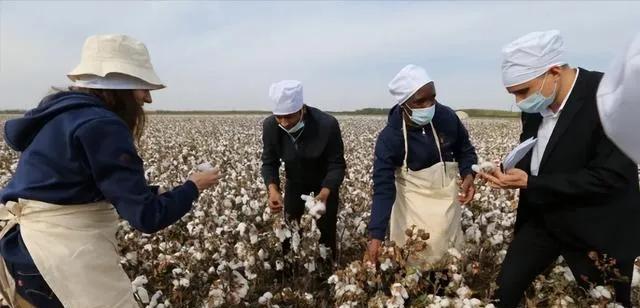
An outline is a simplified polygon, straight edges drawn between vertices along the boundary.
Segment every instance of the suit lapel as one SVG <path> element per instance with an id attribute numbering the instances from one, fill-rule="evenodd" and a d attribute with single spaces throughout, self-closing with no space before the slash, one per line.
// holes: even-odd
<path id="1" fill-rule="evenodd" d="M 541 171 L 549 157 L 557 145 L 560 139 L 570 125 L 573 118 L 584 104 L 585 92 L 590 90 L 585 88 L 586 86 L 586 71 L 578 69 L 580 70 L 580 72 L 573 89 L 561 113 L 547 145 L 540 163 L 539 171 Z"/>

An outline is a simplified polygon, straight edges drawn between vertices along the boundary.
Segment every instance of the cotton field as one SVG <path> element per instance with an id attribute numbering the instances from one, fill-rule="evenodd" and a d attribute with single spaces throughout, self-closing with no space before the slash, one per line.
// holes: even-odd
<path id="1" fill-rule="evenodd" d="M 168 188 L 183 182 L 198 164 L 207 162 L 219 166 L 225 175 L 223 181 L 213 190 L 204 192 L 192 210 L 178 223 L 154 235 L 141 234 L 122 221 L 118 234 L 122 265 L 132 280 L 132 288 L 141 307 L 379 307 L 489 307 L 500 264 L 512 235 L 517 199 L 517 192 L 494 190 L 479 184 L 475 200 L 463 210 L 463 225 L 467 245 L 460 251 L 450 250 L 442 273 L 419 272 L 404 265 L 409 254 L 424 248 L 427 230 L 410 230 L 411 239 L 404 248 L 387 243 L 377 268 L 364 261 L 372 188 L 371 176 L 375 138 L 384 125 L 387 117 L 339 116 L 344 142 L 348 170 L 341 191 L 341 205 L 338 222 L 339 253 L 332 262 L 328 250 L 317 243 L 320 234 L 311 215 L 304 215 L 300 224 L 285 223 L 282 214 L 272 215 L 266 204 L 266 190 L 260 176 L 261 123 L 264 116 L 155 116 L 150 117 L 140 149 L 149 183 Z M 568 268 L 559 260 L 528 291 L 526 301 L 527 307 L 612 307 L 613 289 L 606 285 L 580 290 Z M 491 160 L 502 157 L 517 144 L 520 127 L 519 120 L 470 119 L 465 122 L 481 160 Z M 19 155 L 2 143 L 0 147 L 0 186 L 10 179 Z M 291 239 L 292 249 L 284 256 L 280 245 L 286 239 Z M 639 276 L 634 276 L 636 290 Z"/>

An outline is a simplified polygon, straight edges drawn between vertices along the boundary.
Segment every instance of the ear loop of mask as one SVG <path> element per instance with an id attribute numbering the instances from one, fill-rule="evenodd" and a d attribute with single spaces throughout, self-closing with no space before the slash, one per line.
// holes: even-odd
<path id="1" fill-rule="evenodd" d="M 407 110 L 408 109 L 412 111 L 412 108 L 409 107 L 406 102 L 402 104 L 401 108 L 403 112 L 407 117 L 411 118 L 412 114 L 409 114 Z"/>

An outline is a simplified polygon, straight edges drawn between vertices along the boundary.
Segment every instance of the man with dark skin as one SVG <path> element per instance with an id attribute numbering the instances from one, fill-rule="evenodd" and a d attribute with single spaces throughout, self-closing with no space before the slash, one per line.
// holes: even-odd
<path id="1" fill-rule="evenodd" d="M 447 207 L 443 208 L 442 215 L 419 218 L 430 222 L 428 232 L 435 236 L 432 240 L 438 241 L 437 234 L 443 233 L 460 234 L 461 230 L 459 218 L 445 218 L 445 213 L 452 203 L 456 203 L 454 211 L 460 211 L 460 204 L 468 204 L 475 195 L 474 174 L 470 167 L 477 162 L 477 157 L 466 130 L 453 110 L 439 103 L 436 99 L 436 90 L 434 82 L 429 78 L 423 68 L 413 65 L 407 65 L 389 84 L 391 94 L 396 98 L 397 103 L 390 111 L 387 125 L 381 132 L 377 140 L 375 150 L 373 182 L 374 186 L 371 221 L 369 225 L 369 242 L 367 250 L 370 261 L 377 261 L 380 246 L 385 237 L 388 225 L 399 202 L 406 203 L 407 208 L 432 206 L 432 202 L 406 195 L 396 187 L 406 180 L 411 182 L 412 174 L 406 175 L 400 171 L 405 169 L 414 174 L 439 166 L 441 162 L 447 166 L 455 160 L 461 178 L 460 193 L 448 199 Z M 453 239 L 443 237 L 442 250 L 450 243 L 443 243 Z M 456 168 L 450 168 L 448 174 L 454 177 Z M 431 188 L 429 187 L 417 187 L 418 190 Z M 392 225 L 391 235 L 393 240 L 394 234 Z M 431 223 L 443 220 L 435 225 Z M 422 227 L 416 222 L 417 228 Z"/>

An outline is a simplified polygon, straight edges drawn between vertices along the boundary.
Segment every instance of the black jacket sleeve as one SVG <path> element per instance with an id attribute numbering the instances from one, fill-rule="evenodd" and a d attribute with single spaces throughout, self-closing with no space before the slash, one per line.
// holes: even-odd
<path id="1" fill-rule="evenodd" d="M 344 179 L 346 167 L 346 163 L 344 157 L 344 146 L 338 121 L 334 121 L 331 128 L 327 145 L 325 149 L 325 153 L 327 160 L 327 173 L 323 181 L 322 186 L 328 188 L 333 192 L 337 192 Z"/>
<path id="2" fill-rule="evenodd" d="M 263 150 L 261 158 L 262 162 L 261 174 L 267 187 L 272 183 L 280 186 L 279 170 L 281 163 L 276 148 L 277 144 L 274 139 L 277 137 L 273 135 L 270 118 L 267 118 L 263 123 L 263 130 L 262 134 Z"/>

